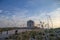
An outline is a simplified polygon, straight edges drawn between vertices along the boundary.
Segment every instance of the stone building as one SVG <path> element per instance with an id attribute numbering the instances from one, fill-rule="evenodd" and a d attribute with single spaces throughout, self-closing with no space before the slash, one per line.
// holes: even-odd
<path id="1" fill-rule="evenodd" d="M 27 22 L 27 27 L 30 28 L 34 28 L 34 23 L 35 25 L 34 21 L 30 20 L 28 21 Z"/>

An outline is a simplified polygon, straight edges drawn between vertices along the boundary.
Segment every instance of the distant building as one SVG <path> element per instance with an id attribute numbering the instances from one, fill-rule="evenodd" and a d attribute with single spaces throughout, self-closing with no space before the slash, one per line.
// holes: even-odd
<path id="1" fill-rule="evenodd" d="M 30 20 L 28 21 L 27 22 L 27 27 L 30 28 L 34 28 L 34 21 Z"/>

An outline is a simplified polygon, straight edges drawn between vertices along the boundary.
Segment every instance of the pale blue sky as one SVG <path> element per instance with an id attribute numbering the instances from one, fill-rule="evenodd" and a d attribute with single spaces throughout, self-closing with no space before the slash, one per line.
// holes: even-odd
<path id="1" fill-rule="evenodd" d="M 27 16 L 32 16 L 36 13 L 35 12 L 43 11 L 44 12 L 45 11 L 50 12 L 54 10 L 59 7 L 60 7 L 60 5 L 56 5 L 56 1 L 54 0 L 1 0 L 0 5 L 0 10 L 12 12 L 15 11 L 13 12 L 18 11 L 22 11 L 20 12 L 27 10 L 28 11 Z M 9 14 L 3 13 L 1 14 L 3 15 L 7 15 Z M 12 13 L 11 15 L 15 14 L 16 13 Z M 22 13 L 17 13 L 18 15 Z M 25 16 L 26 16 L 26 15 L 25 14 Z"/>
<path id="2" fill-rule="evenodd" d="M 27 17 L 28 20 L 30 18 L 30 19 L 37 19 L 37 20 L 40 19 L 42 16 L 43 18 L 47 17 L 45 16 L 46 15 L 46 13 L 51 16 L 52 15 L 53 16 L 54 14 L 53 15 L 51 14 L 51 12 L 57 10 L 58 8 L 60 8 L 60 4 L 59 1 L 56 0 L 0 0 L 0 18 L 4 20 L 3 18 L 7 19 L 6 18 L 8 19 L 11 20 L 11 19 L 17 19 L 18 20 L 22 19 L 22 18 L 26 18 Z M 0 26 L 2 23 L 0 23 Z M 8 22 L 8 23 L 10 23 Z M 59 14 L 60 15 L 60 14 Z M 39 17 L 38 17 L 39 16 Z M 45 16 L 45 17 L 44 16 Z M 37 18 L 36 17 L 37 17 Z M 16 20 L 15 20 L 16 21 Z M 18 23 L 18 22 L 17 22 Z M 7 24 L 6 24 L 7 25 Z"/>

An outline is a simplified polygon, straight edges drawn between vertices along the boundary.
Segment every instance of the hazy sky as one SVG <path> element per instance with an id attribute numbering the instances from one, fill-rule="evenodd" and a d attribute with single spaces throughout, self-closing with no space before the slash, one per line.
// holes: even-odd
<path id="1" fill-rule="evenodd" d="M 47 16 L 45 15 L 50 15 L 53 22 L 54 27 L 60 27 L 59 23 L 60 25 L 60 17 L 59 19 L 60 15 L 60 0 L 0 0 L 0 27 L 12 27 L 17 26 L 18 27 L 24 25 L 22 26 L 26 25 L 26 21 L 30 19 L 35 21 L 36 24 L 40 23 L 39 22 L 39 20 L 46 22 Z"/>

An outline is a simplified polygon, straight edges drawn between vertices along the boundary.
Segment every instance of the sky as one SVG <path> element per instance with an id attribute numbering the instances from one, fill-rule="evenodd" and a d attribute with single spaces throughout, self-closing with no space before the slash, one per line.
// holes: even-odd
<path id="1" fill-rule="evenodd" d="M 23 27 L 23 26 L 26 26 L 26 23 L 28 20 L 34 20 L 36 25 L 39 24 L 40 21 L 43 21 L 43 22 L 47 23 L 47 19 L 51 25 L 51 20 L 52 20 L 53 26 L 54 28 L 57 28 L 60 27 L 59 23 L 60 24 L 60 18 L 59 18 L 60 17 L 60 0 L 0 0 L 0 27 L 20 27 L 20 26 Z M 50 16 L 50 19 L 48 17 Z M 50 20 L 50 19 L 52 19 Z"/>

